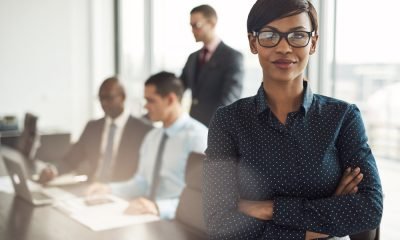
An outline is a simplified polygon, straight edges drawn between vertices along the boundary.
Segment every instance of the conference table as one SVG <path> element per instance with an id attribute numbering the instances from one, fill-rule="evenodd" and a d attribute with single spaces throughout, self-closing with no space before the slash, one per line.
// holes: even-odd
<path id="1" fill-rule="evenodd" d="M 164 220 L 133 225 L 125 227 L 95 232 L 77 222 L 51 206 L 47 206 L 35 207 L 29 203 L 9 193 L 0 192 L 0 240 L 76 240 L 80 239 L 91 240 L 113 239 L 130 240 L 134 239 L 145 240 L 167 239 L 176 240 L 199 240 L 206 239 L 205 235 L 192 229 L 177 221 L 173 220 Z M 102 218 L 108 216 L 98 216 Z"/>
<path id="2" fill-rule="evenodd" d="M 24 200 L 17 197 L 12 193 L 4 192 L 0 190 L 0 240 L 101 240 L 105 239 L 110 240 L 136 240 L 159 240 L 163 239 L 180 240 L 202 240 L 207 239 L 205 234 L 184 224 L 176 220 L 165 220 L 136 224 L 123 227 L 100 231 L 94 231 L 76 221 L 54 207 L 50 205 L 42 206 L 34 206 Z M 63 189 L 79 196 L 82 195 L 86 188 L 85 184 L 63 187 Z M 3 161 L 0 153 L 0 177 L 7 174 L 2 163 Z M 99 217 L 108 217 L 99 215 Z"/>

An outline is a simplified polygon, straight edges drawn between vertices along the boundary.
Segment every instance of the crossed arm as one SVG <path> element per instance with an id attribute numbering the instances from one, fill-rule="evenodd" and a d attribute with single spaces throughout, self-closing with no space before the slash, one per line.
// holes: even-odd
<path id="1" fill-rule="evenodd" d="M 240 199 L 237 210 L 249 216 L 262 220 L 272 220 L 273 214 L 274 200 L 260 201 L 252 201 Z M 358 167 L 354 169 L 347 168 L 344 173 L 339 184 L 336 189 L 334 195 L 337 196 L 351 194 L 355 194 L 358 190 L 358 184 L 362 181 L 363 175 Z M 306 231 L 306 240 L 328 237 L 328 235 L 309 231 Z"/>
<path id="2" fill-rule="evenodd" d="M 242 198 L 238 182 L 247 180 L 238 174 L 237 132 L 233 131 L 235 124 L 228 116 L 236 114 L 233 109 L 227 108 L 217 111 L 214 117 L 214 121 L 210 124 L 207 157 L 205 162 L 204 191 L 205 220 L 211 239 L 242 239 L 246 238 L 253 239 L 264 237 L 270 239 L 276 236 L 285 239 L 315 239 L 311 231 L 338 236 L 343 236 L 351 233 L 374 228 L 379 224 L 382 214 L 382 192 L 379 176 L 373 155 L 367 143 L 367 139 L 359 112 L 355 107 L 349 106 L 341 124 L 340 131 L 336 137 L 335 146 L 337 156 L 342 166 L 360 167 L 363 179 L 353 191 L 357 191 L 357 194 L 348 194 L 348 188 L 339 184 L 333 194 L 338 196 L 318 198 L 290 196 L 276 196 L 272 201 L 254 202 L 255 206 L 246 204 Z"/>

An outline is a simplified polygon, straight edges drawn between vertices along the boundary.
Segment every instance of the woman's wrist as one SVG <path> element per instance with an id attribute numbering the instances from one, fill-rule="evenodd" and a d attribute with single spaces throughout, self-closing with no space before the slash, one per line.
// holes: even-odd
<path id="1" fill-rule="evenodd" d="M 252 217 L 257 218 L 263 220 L 272 220 L 273 214 L 273 201 L 271 200 L 262 201 L 258 201 L 240 200 L 238 206 L 238 210 L 243 213 Z"/>

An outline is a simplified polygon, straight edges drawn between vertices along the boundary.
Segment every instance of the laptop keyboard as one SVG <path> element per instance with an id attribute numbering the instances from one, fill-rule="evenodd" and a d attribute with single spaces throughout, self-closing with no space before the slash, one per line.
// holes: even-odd
<path id="1" fill-rule="evenodd" d="M 56 187 L 52 187 L 50 188 L 43 188 L 43 193 L 47 195 L 56 200 L 62 200 L 74 198 L 76 197 L 75 195 L 65 190 Z"/>
<path id="2" fill-rule="evenodd" d="M 31 192 L 32 198 L 36 200 L 47 200 L 52 198 L 47 195 L 43 193 L 39 192 Z"/>

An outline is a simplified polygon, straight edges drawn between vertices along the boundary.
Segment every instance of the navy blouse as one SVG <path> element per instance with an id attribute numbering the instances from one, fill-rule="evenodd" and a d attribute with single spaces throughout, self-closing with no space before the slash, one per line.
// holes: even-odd
<path id="1" fill-rule="evenodd" d="M 305 81 L 303 102 L 299 110 L 288 114 L 285 126 L 281 123 L 269 109 L 264 90 L 262 85 L 255 96 L 239 100 L 232 104 L 217 110 L 209 128 L 207 155 L 204 167 L 204 202 L 206 223 L 211 239 L 305 239 L 306 230 L 337 236 L 342 236 L 375 228 L 379 225 L 383 209 L 381 184 L 375 161 L 367 141 L 364 125 L 357 107 L 346 102 L 312 93 L 310 88 Z M 238 199 L 254 200 L 274 200 L 273 219 L 269 221 L 263 221 L 249 216 L 237 211 Z M 364 175 L 356 194 L 340 196 L 332 196 L 344 172 L 347 167 L 359 167 Z"/>

